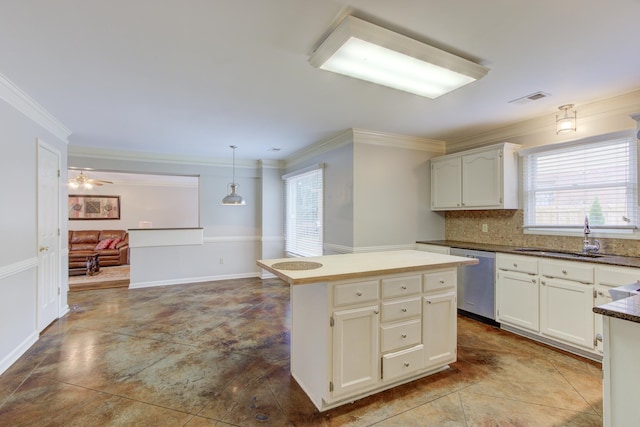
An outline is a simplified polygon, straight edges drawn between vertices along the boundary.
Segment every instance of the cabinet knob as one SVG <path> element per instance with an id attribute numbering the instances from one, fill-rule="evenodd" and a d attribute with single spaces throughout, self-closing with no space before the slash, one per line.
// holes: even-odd
<path id="1" fill-rule="evenodd" d="M 401 310 L 403 312 L 407 312 L 407 309 L 403 307 Z"/>
<path id="2" fill-rule="evenodd" d="M 566 270 L 562 270 L 562 272 L 565 276 L 566 275 L 568 274 Z"/>
<path id="3" fill-rule="evenodd" d="M 533 284 L 537 283 L 536 279 L 532 279 L 532 283 L 535 283 Z"/>
<path id="4" fill-rule="evenodd" d="M 541 284 L 546 286 L 546 282 L 545 281 L 541 281 Z"/>
<path id="5" fill-rule="evenodd" d="M 408 362 L 404 362 L 404 367 L 409 367 L 410 365 L 410 363 Z"/>
<path id="6" fill-rule="evenodd" d="M 374 314 L 377 314 L 375 315 L 379 314 L 379 311 L 378 310 L 374 310 Z"/>
<path id="7" fill-rule="evenodd" d="M 598 290 L 597 295 L 602 297 L 605 296 L 604 292 L 600 291 L 599 292 Z"/>
<path id="8" fill-rule="evenodd" d="M 439 282 L 442 286 L 443 284 L 444 286 L 445 282 L 444 280 L 440 280 Z"/>
<path id="9" fill-rule="evenodd" d="M 603 335 L 599 333 L 597 334 L 596 335 L 596 341 L 598 341 L 602 342 L 603 340 Z"/>
<path id="10" fill-rule="evenodd" d="M 357 291 L 356 294 L 358 296 L 362 296 L 362 292 L 361 291 Z"/>
<path id="11" fill-rule="evenodd" d="M 404 338 L 402 339 L 407 338 L 407 335 L 405 334 L 401 334 L 401 338 Z"/>
<path id="12" fill-rule="evenodd" d="M 403 290 L 407 290 L 407 286 L 406 285 L 402 285 L 401 288 Z"/>
<path id="13" fill-rule="evenodd" d="M 518 266 L 518 264 L 517 263 L 513 263 L 513 267 L 517 268 Z"/>
<path id="14" fill-rule="evenodd" d="M 429 304 L 433 303 L 429 300 L 425 301 Z"/>

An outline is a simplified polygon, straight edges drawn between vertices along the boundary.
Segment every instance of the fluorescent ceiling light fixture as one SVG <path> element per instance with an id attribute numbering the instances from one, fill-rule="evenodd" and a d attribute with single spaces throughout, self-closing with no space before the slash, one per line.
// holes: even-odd
<path id="1" fill-rule="evenodd" d="M 478 64 L 413 39 L 351 16 L 347 16 L 333 32 L 322 42 L 309 59 L 310 64 L 321 69 L 345 75 L 433 99 L 477 80 L 486 75 L 489 69 Z"/>

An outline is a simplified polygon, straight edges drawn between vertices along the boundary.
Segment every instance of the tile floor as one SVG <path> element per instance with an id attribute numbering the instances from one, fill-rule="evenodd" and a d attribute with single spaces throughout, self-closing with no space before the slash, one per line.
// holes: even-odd
<path id="1" fill-rule="evenodd" d="M 114 289 L 69 293 L 70 314 L 50 326 L 36 344 L 0 377 L 0 426 L 217 426 L 290 425 L 317 426 L 602 426 L 601 366 L 466 318 L 459 318 L 459 360 L 445 371 L 324 413 L 318 413 L 288 373 L 289 325 L 288 286 L 278 280 L 244 279 L 134 290 Z"/>

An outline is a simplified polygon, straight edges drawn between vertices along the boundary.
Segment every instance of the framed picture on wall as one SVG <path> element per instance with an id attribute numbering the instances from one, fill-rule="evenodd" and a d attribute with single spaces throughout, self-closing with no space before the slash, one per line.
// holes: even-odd
<path id="1" fill-rule="evenodd" d="M 120 220 L 120 196 L 90 195 L 68 195 L 68 220 Z"/>

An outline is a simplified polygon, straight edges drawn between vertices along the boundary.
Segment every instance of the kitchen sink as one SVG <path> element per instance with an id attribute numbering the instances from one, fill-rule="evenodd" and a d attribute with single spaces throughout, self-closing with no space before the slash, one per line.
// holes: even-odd
<path id="1" fill-rule="evenodd" d="M 517 248 L 513 251 L 519 252 L 537 255 L 544 256 L 560 257 L 569 258 L 597 258 L 605 256 L 604 254 L 583 253 L 579 252 L 561 251 L 557 251 L 544 249 L 534 248 Z"/>

